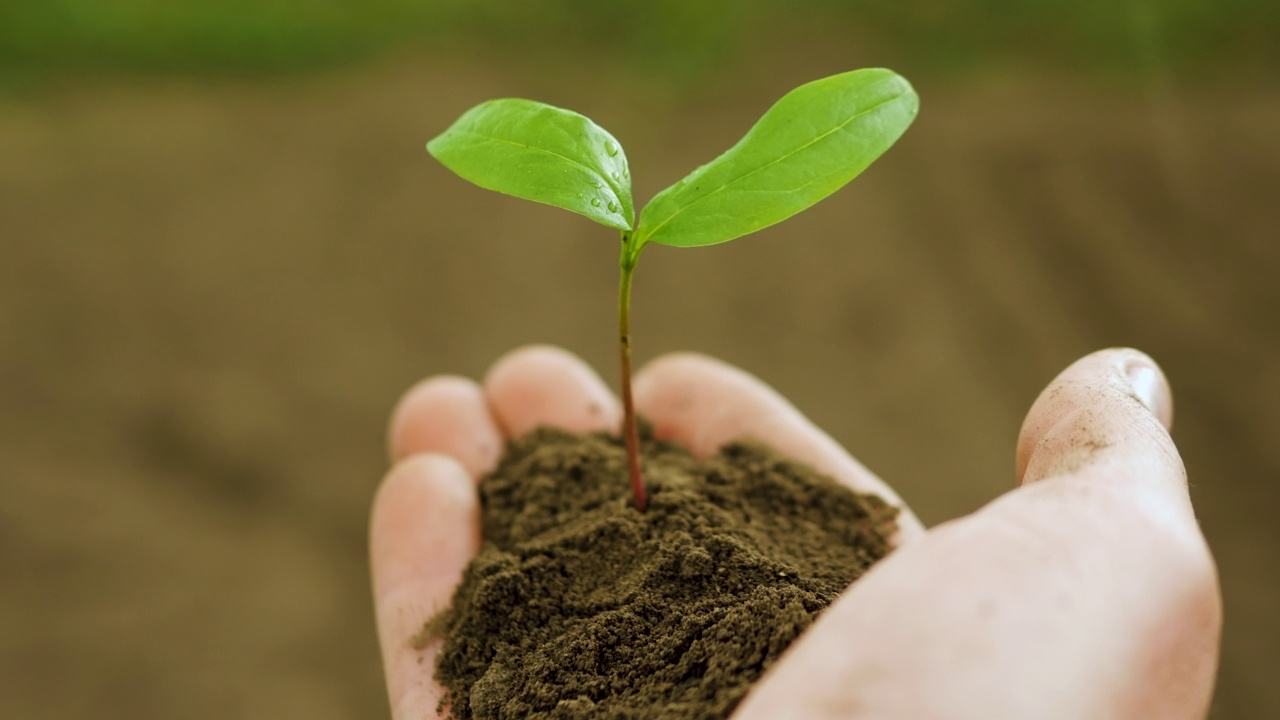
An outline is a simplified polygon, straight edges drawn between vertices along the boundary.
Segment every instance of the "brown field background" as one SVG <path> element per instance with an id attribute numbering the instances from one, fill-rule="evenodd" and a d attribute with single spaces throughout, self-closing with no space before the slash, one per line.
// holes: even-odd
<path id="1" fill-rule="evenodd" d="M 735 141 L 770 102 L 799 82 L 878 60 L 798 37 L 706 76 L 689 90 L 641 81 L 620 65 L 486 62 L 455 55 L 400 55 L 322 73 L 257 78 L 97 77 L 0 99 L 0 716 L 7 718 L 337 718 L 386 716 L 364 557 L 367 507 L 384 467 L 383 426 L 398 393 L 423 376 L 446 372 L 479 376 L 500 353 L 524 343 L 557 343 L 580 353 L 614 383 L 616 236 L 575 215 L 483 192 L 455 178 L 423 153 L 422 144 L 473 103 L 495 96 L 524 95 L 584 111 L 624 141 L 641 201 Z M 1266 73 L 1213 81 L 1162 74 L 1115 82 L 1003 65 L 960 79 L 937 73 L 917 82 L 923 105 L 917 125 L 864 177 L 807 213 L 738 243 L 700 250 L 648 249 L 636 275 L 635 342 L 640 361 L 677 348 L 712 353 L 763 377 L 899 490 L 929 525 L 973 510 L 1013 485 L 1013 443 L 1023 415 L 1042 386 L 1073 360 L 1097 348 L 1129 344 L 1151 353 L 1170 375 L 1177 401 L 1176 437 L 1189 469 L 1196 507 L 1221 569 L 1227 622 L 1214 719 L 1280 718 L 1280 454 L 1280 83 Z"/>

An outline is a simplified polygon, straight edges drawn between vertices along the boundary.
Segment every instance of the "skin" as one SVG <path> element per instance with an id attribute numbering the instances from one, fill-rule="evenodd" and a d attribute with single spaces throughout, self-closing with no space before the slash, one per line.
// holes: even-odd
<path id="1" fill-rule="evenodd" d="M 976 512 L 926 531 L 905 507 L 896 550 L 839 598 L 764 677 L 734 714 L 736 720 L 791 717 L 924 720 L 954 718 L 1070 720 L 1204 718 L 1210 701 L 1220 642 L 1221 603 L 1216 569 L 1192 511 L 1184 469 L 1170 436 L 1173 398 L 1163 375 L 1152 359 L 1134 350 L 1111 349 L 1086 356 L 1059 375 L 1031 406 L 1017 442 L 1014 488 Z M 494 364 L 481 385 L 452 375 L 427 379 L 406 393 L 390 420 L 389 445 L 393 466 L 374 499 L 370 543 L 377 622 L 394 719 L 433 717 L 441 689 L 431 678 L 438 642 L 416 651 L 408 641 L 437 609 L 446 606 L 466 564 L 480 546 L 476 481 L 496 463 L 504 441 L 546 423 L 577 431 L 616 430 L 621 406 L 597 375 L 575 356 L 553 347 L 530 347 L 514 351 Z M 901 505 L 896 494 L 765 384 L 740 370 L 701 355 L 677 354 L 661 357 L 642 369 L 635 380 L 636 405 L 661 434 L 705 456 L 730 439 L 754 436 L 860 490 L 874 491 Z"/>

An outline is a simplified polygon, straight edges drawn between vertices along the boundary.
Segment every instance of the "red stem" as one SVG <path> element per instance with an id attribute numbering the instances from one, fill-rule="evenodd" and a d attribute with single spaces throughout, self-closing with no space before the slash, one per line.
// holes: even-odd
<path id="1" fill-rule="evenodd" d="M 621 383 L 624 415 L 624 437 L 627 453 L 629 472 L 635 506 L 640 513 L 647 509 L 646 493 L 641 470 L 637 426 L 632 391 L 631 347 L 629 325 L 629 302 L 632 272 L 635 266 L 635 258 L 631 255 L 628 236 L 624 235 L 624 239 L 619 296 L 619 317 L 621 368 Z"/>

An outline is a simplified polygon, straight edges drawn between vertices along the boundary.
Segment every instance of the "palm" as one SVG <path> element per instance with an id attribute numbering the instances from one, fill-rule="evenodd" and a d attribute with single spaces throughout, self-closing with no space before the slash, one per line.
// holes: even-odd
<path id="1" fill-rule="evenodd" d="M 1073 365 L 1035 405 L 1022 431 L 1017 462 L 1023 486 L 976 513 L 927 532 L 904 506 L 897 551 L 843 595 L 750 694 L 734 718 L 810 717 L 993 718 L 1197 718 L 1205 714 L 1216 661 L 1221 612 L 1215 572 L 1191 510 L 1177 453 L 1156 416 L 1135 402 L 1122 370 L 1150 363 L 1133 351 L 1105 351 Z M 434 713 L 441 691 L 431 676 L 438 644 L 416 651 L 408 642 L 431 614 L 448 603 L 464 567 L 480 546 L 476 479 L 495 464 L 505 439 L 546 423 L 577 431 L 612 430 L 619 425 L 619 404 L 591 369 L 561 350 L 534 348 L 514 352 L 495 365 L 482 387 L 459 377 L 430 378 L 406 395 L 390 425 L 393 468 L 374 502 L 371 549 L 378 625 L 394 718 L 417 718 Z M 774 392 L 745 373 L 697 355 L 675 355 L 651 363 L 636 379 L 637 407 L 663 435 L 705 456 L 730 439 L 754 436 L 854 487 L 903 505 L 892 491 Z M 1147 399 L 1167 425 L 1169 398 L 1159 374 L 1145 373 Z"/>

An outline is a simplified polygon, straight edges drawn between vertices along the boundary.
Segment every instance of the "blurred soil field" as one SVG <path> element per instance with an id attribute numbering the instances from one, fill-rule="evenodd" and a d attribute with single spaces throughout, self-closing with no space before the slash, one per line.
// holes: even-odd
<path id="1" fill-rule="evenodd" d="M 478 100 L 516 94 L 576 108 L 624 141 L 641 201 L 735 141 L 772 100 L 801 81 L 851 67 L 839 58 L 797 60 L 798 51 L 719 75 L 704 96 L 631 88 L 626 71 L 597 66 L 540 75 L 497 65 L 405 57 L 305 79 L 99 81 L 0 102 L 0 718 L 383 717 L 386 713 L 364 556 L 367 507 L 384 467 L 383 428 L 396 397 L 419 377 L 445 372 L 479 376 L 499 354 L 521 343 L 557 343 L 582 354 L 613 382 L 616 236 L 577 216 L 474 189 L 428 159 L 422 144 Z M 1280 718 L 1280 453 L 1280 83 L 1088 85 L 1008 72 L 959 85 L 916 82 L 924 104 L 915 128 L 862 178 L 814 210 L 740 243 L 689 252 L 655 246 L 642 259 L 635 284 L 635 347 L 640 360 L 679 348 L 719 355 L 769 381 L 900 492 L 929 525 L 971 511 L 1013 485 L 1013 446 L 1022 417 L 1041 388 L 1073 359 L 1108 345 L 1136 345 L 1159 360 L 1176 388 L 1176 437 L 1189 469 L 1195 504 L 1221 569 L 1228 621 L 1214 719 Z"/>

